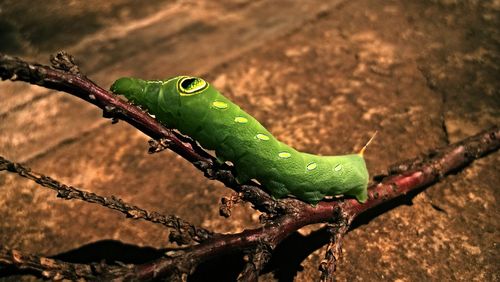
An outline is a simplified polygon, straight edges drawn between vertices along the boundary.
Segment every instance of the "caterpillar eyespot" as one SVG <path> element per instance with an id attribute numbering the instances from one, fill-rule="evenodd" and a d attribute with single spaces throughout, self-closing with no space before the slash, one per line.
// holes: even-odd
<path id="1" fill-rule="evenodd" d="M 185 96 L 187 96 L 199 94 L 207 87 L 208 87 L 208 83 L 203 80 L 203 79 L 192 77 L 184 77 L 179 80 L 178 86 L 179 94 Z"/>
<path id="2" fill-rule="evenodd" d="M 374 135 L 358 154 L 334 156 L 319 156 L 300 152 L 279 141 L 254 118 L 221 94 L 207 82 L 201 78 L 186 76 L 179 76 L 163 81 L 147 81 L 135 78 L 119 78 L 111 87 L 112 92 L 123 95 L 133 102 L 146 108 L 151 115 L 168 127 L 177 129 L 182 133 L 192 137 L 208 150 L 215 150 L 218 160 L 234 163 L 238 182 L 243 183 L 253 179 L 258 180 L 276 199 L 291 195 L 309 203 L 315 204 L 326 197 L 343 195 L 354 196 L 359 202 L 365 202 L 367 198 L 368 173 L 363 155 L 367 145 L 373 140 Z"/>

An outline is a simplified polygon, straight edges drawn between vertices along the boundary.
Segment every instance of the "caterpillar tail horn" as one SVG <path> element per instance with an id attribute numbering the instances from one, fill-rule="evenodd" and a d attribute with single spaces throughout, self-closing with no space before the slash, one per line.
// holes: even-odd
<path id="1" fill-rule="evenodd" d="M 365 151 L 370 144 L 374 139 L 376 136 L 378 132 L 379 131 L 375 131 L 375 132 L 365 145 L 363 147 L 358 154 L 359 155 L 362 157 L 363 157 Z"/>

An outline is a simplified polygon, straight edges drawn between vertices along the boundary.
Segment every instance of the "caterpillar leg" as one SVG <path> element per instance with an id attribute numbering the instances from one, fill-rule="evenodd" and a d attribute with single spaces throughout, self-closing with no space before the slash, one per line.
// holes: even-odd
<path id="1" fill-rule="evenodd" d="M 305 198 L 305 201 L 313 205 L 314 206 L 325 197 L 325 195 L 319 191 L 310 191 L 312 192 L 307 192 L 304 194 Z"/>
<path id="2" fill-rule="evenodd" d="M 307 191 L 301 190 L 300 192 L 296 191 L 294 191 L 293 195 L 297 197 L 297 198 L 314 206 L 325 197 L 325 194 L 323 192 L 319 191 Z"/>
<path id="3" fill-rule="evenodd" d="M 265 187 L 271 194 L 274 198 L 278 199 L 282 198 L 286 196 L 290 193 L 289 191 L 284 184 L 272 180 L 267 183 L 266 183 Z"/>
<path id="4" fill-rule="evenodd" d="M 367 187 L 365 186 L 360 186 L 354 189 L 353 189 L 346 193 L 344 194 L 353 196 L 361 203 L 362 203 L 366 202 L 368 198 L 367 191 Z"/>
<path id="5" fill-rule="evenodd" d="M 238 172 L 237 173 L 236 180 L 238 184 L 243 184 L 249 181 L 251 178 L 249 177 L 245 174 Z"/>

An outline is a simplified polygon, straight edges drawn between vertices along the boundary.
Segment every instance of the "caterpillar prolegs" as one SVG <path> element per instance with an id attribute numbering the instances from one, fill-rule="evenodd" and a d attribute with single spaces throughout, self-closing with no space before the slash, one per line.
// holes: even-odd
<path id="1" fill-rule="evenodd" d="M 230 161 L 234 164 L 238 183 L 244 183 L 251 179 L 257 179 L 276 199 L 291 195 L 314 205 L 326 196 L 343 195 L 355 196 L 359 202 L 365 202 L 367 198 L 368 173 L 363 155 L 364 148 L 359 154 L 353 154 L 337 156 L 321 156 L 299 152 L 293 148 L 279 141 L 254 118 L 242 110 L 201 78 L 185 76 L 179 76 L 163 81 L 147 81 L 135 78 L 120 78 L 111 87 L 112 92 L 123 95 L 135 103 L 145 107 L 161 122 L 168 127 L 178 129 L 181 133 L 193 137 L 206 149 L 215 150 L 217 158 L 223 161 Z"/>

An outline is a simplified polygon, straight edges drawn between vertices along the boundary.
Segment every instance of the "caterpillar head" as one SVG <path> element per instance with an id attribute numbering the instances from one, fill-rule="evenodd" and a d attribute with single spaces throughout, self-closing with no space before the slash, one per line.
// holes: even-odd
<path id="1" fill-rule="evenodd" d="M 169 127 L 178 129 L 185 134 L 190 135 L 198 126 L 217 98 L 224 99 L 218 91 L 201 78 L 188 76 L 179 76 L 164 80 L 155 80 L 149 81 L 127 77 L 118 79 L 111 87 L 111 91 L 117 94 L 124 95 L 128 100 L 145 108 L 161 122 Z"/>
<path id="2" fill-rule="evenodd" d="M 201 78 L 188 76 L 179 76 L 161 81 L 148 81 L 140 79 L 125 77 L 116 80 L 111 87 L 112 92 L 123 95 L 134 102 L 140 104 L 157 103 L 160 93 L 168 100 L 173 100 L 178 99 L 179 96 L 184 97 L 199 95 L 209 89 L 209 84 Z"/>

